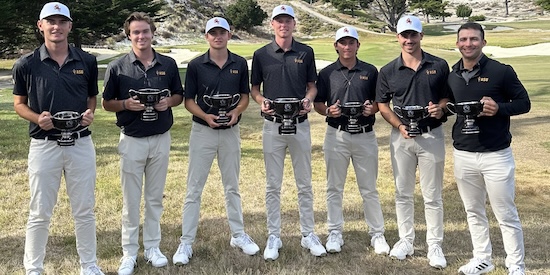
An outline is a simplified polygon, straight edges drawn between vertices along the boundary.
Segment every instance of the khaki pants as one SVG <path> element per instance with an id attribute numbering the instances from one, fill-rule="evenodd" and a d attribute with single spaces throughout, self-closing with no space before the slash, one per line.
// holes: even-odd
<path id="1" fill-rule="evenodd" d="M 239 180 L 241 151 L 240 132 L 238 124 L 232 128 L 216 130 L 201 124 L 193 122 L 189 143 L 189 164 L 187 182 L 187 192 L 183 209 L 181 242 L 187 244 L 192 244 L 195 239 L 200 216 L 200 206 L 202 193 L 214 159 L 217 155 L 219 169 L 221 174 L 225 197 L 225 205 L 230 228 L 233 238 L 245 233 L 244 232 L 243 217 L 241 203 L 241 198 L 239 192 Z"/>
<path id="2" fill-rule="evenodd" d="M 416 170 L 418 166 L 420 186 L 424 202 L 425 217 L 427 230 L 426 235 L 426 240 L 428 245 L 437 244 L 441 245 L 443 238 L 443 208 L 442 195 L 445 151 L 443 127 L 441 126 L 414 138 L 408 139 L 403 138 L 400 132 L 396 128 L 392 128 L 390 146 L 392 165 L 396 189 L 396 212 L 399 235 L 400 238 L 404 238 L 413 243 L 415 238 L 414 223 L 414 191 L 416 183 Z"/>
<path id="3" fill-rule="evenodd" d="M 313 194 L 311 182 L 311 148 L 310 125 L 308 119 L 301 123 L 296 124 L 297 132 L 295 135 L 279 135 L 278 130 L 281 123 L 264 120 L 263 131 L 263 149 L 267 183 L 266 188 L 267 228 L 269 233 L 280 237 L 281 229 L 280 194 L 283 178 L 284 163 L 287 147 L 290 153 L 296 184 L 298 191 L 298 200 L 301 232 L 304 236 L 314 231 Z"/>
<path id="4" fill-rule="evenodd" d="M 96 263 L 96 228 L 94 211 L 96 174 L 96 158 L 94 146 L 90 135 L 75 140 L 75 146 L 58 146 L 56 140 L 49 140 L 31 139 L 28 157 L 28 169 L 30 188 L 30 208 L 27 226 L 25 244 L 24 266 L 27 273 L 31 271 L 44 272 L 43 264 L 49 232 L 50 220 L 57 201 L 62 175 L 64 175 L 67 193 L 71 206 L 71 210 L 75 225 L 76 246 L 80 259 L 80 263 L 83 268 Z"/>
<path id="5" fill-rule="evenodd" d="M 355 172 L 357 185 L 363 201 L 363 205 L 364 217 L 369 228 L 369 233 L 371 236 L 377 233 L 384 233 L 384 222 L 376 184 L 378 172 L 378 147 L 375 132 L 371 132 L 351 135 L 350 133 L 328 126 L 323 147 L 327 174 L 327 215 L 328 231 L 337 230 L 341 232 L 343 231 L 344 220 L 342 207 L 344 188 L 349 164 L 351 159 Z"/>
<path id="6" fill-rule="evenodd" d="M 122 223 L 122 247 L 124 256 L 137 256 L 139 248 L 140 203 L 142 192 L 145 201 L 144 206 L 143 244 L 145 249 L 159 247 L 161 238 L 160 219 L 163 209 L 163 195 L 167 173 L 171 140 L 170 131 L 162 134 L 140 138 L 131 137 L 121 133 L 118 149 L 121 158 L 120 165 L 121 180 L 123 196 Z"/>
<path id="7" fill-rule="evenodd" d="M 515 164 L 511 148 L 509 147 L 500 151 L 480 153 L 454 150 L 454 171 L 457 184 L 465 209 L 473 246 L 473 256 L 482 259 L 491 260 L 492 248 L 489 233 L 489 224 L 486 212 L 486 201 L 488 196 L 494 215 L 500 226 L 505 251 L 507 255 L 505 262 L 506 266 L 517 265 L 524 267 L 525 252 L 522 228 L 515 203 Z"/>

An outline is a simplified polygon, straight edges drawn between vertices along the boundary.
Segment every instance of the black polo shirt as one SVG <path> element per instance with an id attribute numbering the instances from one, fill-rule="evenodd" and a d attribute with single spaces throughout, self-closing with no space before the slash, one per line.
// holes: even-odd
<path id="1" fill-rule="evenodd" d="M 312 48 L 302 43 L 293 40 L 290 51 L 285 51 L 278 46 L 276 42 L 274 41 L 255 51 L 253 55 L 252 65 L 251 80 L 251 85 L 259 85 L 263 83 L 263 96 L 270 99 L 289 97 L 301 99 L 305 97 L 308 82 L 315 82 L 317 78 L 314 53 Z"/>
<path id="2" fill-rule="evenodd" d="M 250 89 L 248 83 L 249 79 L 248 66 L 245 59 L 228 51 L 229 55 L 227 60 L 221 69 L 215 62 L 211 61 L 209 54 L 209 51 L 189 62 L 187 69 L 185 83 L 185 99 L 194 99 L 203 111 L 208 114 L 218 114 L 218 109 L 208 106 L 203 99 L 203 95 L 228 94 L 232 95 L 239 94 L 245 94 L 249 97 Z M 207 122 L 198 117 L 193 116 L 192 120 L 208 127 Z M 236 105 L 227 110 L 228 112 L 236 107 Z M 239 120 L 242 118 L 239 115 Z M 226 127 L 218 127 L 221 128 L 228 128 Z"/>
<path id="3" fill-rule="evenodd" d="M 115 99 L 120 100 L 129 98 L 129 89 L 138 90 L 144 88 L 169 89 L 172 95 L 177 94 L 183 95 L 183 90 L 178 68 L 174 59 L 154 52 L 155 57 L 151 66 L 147 69 L 136 57 L 133 51 L 109 63 L 105 76 L 104 83 L 103 100 L 111 100 Z M 173 116 L 171 107 L 164 111 L 157 111 L 158 115 L 158 120 L 154 121 L 141 121 L 142 112 L 125 110 L 116 113 L 117 121 L 116 123 L 124 134 L 134 137 L 145 137 L 164 133 L 170 129 L 173 123 Z"/>
<path id="4" fill-rule="evenodd" d="M 317 88 L 318 92 L 314 102 L 322 102 L 329 106 L 334 104 L 339 99 L 341 104 L 354 101 L 363 103 L 368 99 L 374 101 L 376 93 L 376 86 L 378 75 L 378 71 L 375 66 L 357 59 L 356 65 L 350 70 L 341 64 L 339 60 L 331 64 L 320 71 L 317 82 Z M 346 125 L 349 118 L 342 116 L 337 118 L 329 117 L 325 118 L 327 122 L 342 125 Z M 374 114 L 367 117 L 361 115 L 358 119 L 361 125 L 374 125 L 375 119 Z"/>
<path id="5" fill-rule="evenodd" d="M 64 64 L 60 67 L 50 56 L 44 44 L 30 53 L 18 59 L 13 67 L 14 95 L 28 97 L 28 105 L 31 110 L 39 114 L 45 111 L 49 111 L 52 115 L 61 111 L 71 111 L 82 113 L 88 109 L 88 98 L 98 95 L 98 87 L 97 83 L 98 71 L 96 58 L 80 49 L 69 46 L 69 54 Z M 37 124 L 30 122 L 29 129 L 30 137 L 42 139 L 50 135 L 59 135 L 61 131 L 54 129 L 47 131 L 40 128 Z M 81 131 L 81 135 L 90 135 L 90 130 Z M 79 131 L 82 127 L 74 130 Z"/>
<path id="6" fill-rule="evenodd" d="M 489 152 L 501 150 L 510 146 L 512 137 L 510 130 L 510 116 L 526 113 L 530 110 L 530 100 L 527 91 L 518 78 L 517 75 L 511 66 L 500 63 L 484 55 L 474 69 L 479 71 L 467 82 L 462 76 L 462 60 L 459 60 L 453 67 L 448 79 L 448 83 L 452 92 L 451 101 L 458 102 L 479 101 L 483 96 L 491 97 L 499 106 L 498 113 L 494 116 L 483 116 L 475 118 L 475 123 L 480 129 L 480 134 L 462 134 L 461 130 L 464 123 L 464 117 L 458 115 L 452 131 L 453 145 L 456 149 L 471 152 Z"/>
<path id="7" fill-rule="evenodd" d="M 450 92 L 447 84 L 447 80 L 449 73 L 449 67 L 446 61 L 423 51 L 422 54 L 422 60 L 417 71 L 407 67 L 403 63 L 402 55 L 381 68 L 378 79 L 376 97 L 377 102 L 385 103 L 392 102 L 393 106 L 407 106 L 411 105 L 428 106 L 429 101 L 437 105 L 442 98 L 449 98 Z M 429 117 L 424 119 L 419 122 L 419 126 L 429 126 L 433 128 L 440 126 L 442 122 L 446 121 L 446 115 L 439 119 Z M 402 119 L 403 124 L 409 122 Z"/>

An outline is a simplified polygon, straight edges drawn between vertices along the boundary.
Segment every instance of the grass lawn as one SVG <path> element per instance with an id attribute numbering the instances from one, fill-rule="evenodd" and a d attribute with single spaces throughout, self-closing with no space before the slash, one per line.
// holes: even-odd
<path id="1" fill-rule="evenodd" d="M 159 269 L 147 265 L 140 252 L 136 274 L 402 274 L 456 274 L 458 268 L 471 257 L 471 245 L 465 215 L 452 172 L 453 163 L 450 130 L 454 117 L 445 126 L 447 155 L 444 181 L 445 235 L 443 246 L 449 265 L 445 270 L 439 271 L 429 268 L 426 258 L 427 250 L 422 198 L 418 188 L 415 193 L 415 219 L 416 229 L 415 256 L 402 262 L 375 255 L 369 245 L 368 229 L 363 218 L 362 205 L 352 168 L 349 170 L 344 203 L 345 230 L 344 236 L 346 243 L 341 253 L 317 259 L 301 248 L 296 190 L 289 158 L 287 156 L 281 199 L 283 249 L 277 262 L 265 262 L 261 255 L 250 257 L 229 247 L 230 234 L 225 214 L 223 193 L 216 161 L 214 163 L 202 197 L 201 217 L 193 257 L 189 265 L 184 267 L 169 266 Z M 512 118 L 513 149 L 516 162 L 516 201 L 524 229 L 528 274 L 550 274 L 549 234 L 550 192 L 550 140 L 547 134 L 550 128 L 550 84 L 547 73 L 550 69 L 550 57 L 519 57 L 499 60 L 513 66 L 529 92 L 532 103 L 532 112 Z M 29 124 L 14 113 L 11 89 L 2 89 L 0 93 L 0 173 L 2 203 L 0 209 L 0 274 L 24 274 L 22 263 L 29 196 L 26 168 L 29 140 L 27 130 Z M 115 124 L 115 115 L 98 108 L 92 128 L 97 157 L 96 209 L 99 264 L 107 274 L 115 274 L 121 257 L 120 238 L 120 225 L 122 201 L 117 150 L 119 131 Z M 257 104 L 253 102 L 244 114 L 241 125 L 242 148 L 241 193 L 246 231 L 257 241 L 263 253 L 266 238 L 265 191 L 265 175 L 262 150 L 262 121 Z M 172 149 L 164 202 L 165 209 L 161 222 L 163 236 L 160 248 L 170 260 L 178 245 L 181 232 L 181 218 L 187 173 L 188 145 L 191 117 L 182 105 L 174 109 L 175 123 L 172 129 Z M 45 263 L 47 274 L 77 274 L 79 266 L 75 247 L 74 228 L 65 188 L 62 185 L 52 221 Z M 376 130 L 379 146 L 379 166 L 378 189 L 385 219 L 386 237 L 391 246 L 398 240 L 394 201 L 394 190 L 389 151 L 390 126 L 377 114 Z M 326 181 L 322 147 L 326 125 L 322 116 L 311 114 L 313 184 L 316 231 L 324 242 L 326 237 Z M 398 55 L 400 50 L 395 38 L 363 35 L 360 58 L 380 67 Z M 423 42 L 427 51 L 446 58 L 451 66 L 460 56 L 453 50 L 455 35 L 434 37 L 425 37 Z M 490 274 L 501 275 L 507 274 L 504 265 L 505 255 L 498 223 L 489 213 L 496 270 Z M 307 41 L 314 47 L 317 58 L 328 60 L 337 59 L 330 39 Z M 522 38 L 516 34 L 509 35 L 510 41 L 499 33 L 487 34 L 490 46 L 492 40 L 508 45 L 523 43 L 532 37 Z M 229 49 L 244 56 L 249 56 L 261 45 L 231 44 Z M 207 49 L 202 45 L 188 47 L 202 51 Z"/>

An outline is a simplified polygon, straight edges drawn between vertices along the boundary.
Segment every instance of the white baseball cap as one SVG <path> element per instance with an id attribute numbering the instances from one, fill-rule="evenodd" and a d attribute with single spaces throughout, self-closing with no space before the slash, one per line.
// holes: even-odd
<path id="1" fill-rule="evenodd" d="M 222 28 L 228 31 L 230 31 L 230 27 L 226 19 L 225 19 L 221 17 L 215 17 L 213 18 L 212 18 L 207 22 L 205 30 L 205 34 L 209 32 L 211 29 L 216 28 Z"/>
<path id="2" fill-rule="evenodd" d="M 280 5 L 276 7 L 273 10 L 271 19 L 273 19 L 277 16 L 282 15 L 287 15 L 293 17 L 291 18 L 295 18 L 295 16 L 294 11 L 292 7 L 287 5 Z"/>
<path id="3" fill-rule="evenodd" d="M 336 31 L 335 39 L 335 43 L 336 42 L 342 38 L 347 37 L 351 37 L 357 39 L 355 40 L 359 40 L 358 32 L 357 31 L 354 27 L 350 26 L 344 26 Z"/>
<path id="4" fill-rule="evenodd" d="M 67 6 L 61 3 L 57 2 L 49 2 L 44 5 L 41 11 L 39 16 L 39 20 L 41 20 L 47 17 L 54 15 L 61 15 L 66 17 L 70 20 L 72 21 L 72 19 L 70 15 L 70 12 Z"/>
<path id="5" fill-rule="evenodd" d="M 408 16 L 403 17 L 398 21 L 397 28 L 397 33 L 400 34 L 400 33 L 408 30 L 412 30 L 417 32 L 420 33 L 422 32 L 422 24 L 419 18 L 415 16 L 408 15 Z"/>

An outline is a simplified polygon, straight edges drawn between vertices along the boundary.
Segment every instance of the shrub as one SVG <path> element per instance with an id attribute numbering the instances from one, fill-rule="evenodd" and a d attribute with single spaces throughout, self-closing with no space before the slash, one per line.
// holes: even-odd
<path id="1" fill-rule="evenodd" d="M 472 14 L 472 8 L 464 4 L 459 4 L 456 9 L 456 13 L 457 17 L 460 17 L 464 19 Z"/>
<path id="2" fill-rule="evenodd" d="M 475 16 L 470 16 L 468 20 L 469 22 L 480 21 L 485 21 L 486 19 L 487 18 L 483 15 L 473 15 Z"/>

